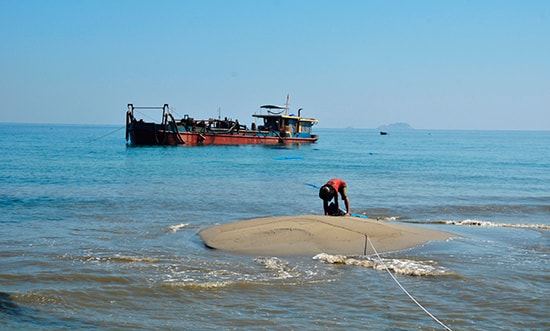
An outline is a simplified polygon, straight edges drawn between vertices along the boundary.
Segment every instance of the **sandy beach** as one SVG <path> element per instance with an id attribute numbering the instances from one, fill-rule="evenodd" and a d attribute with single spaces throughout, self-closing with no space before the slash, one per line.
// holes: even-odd
<path id="1" fill-rule="evenodd" d="M 451 233 L 424 228 L 417 226 L 412 226 L 356 217 L 336 217 L 316 215 L 268 217 L 240 221 L 211 227 L 200 231 L 199 235 L 207 247 L 243 254 L 282 256 L 313 255 L 320 253 L 355 255 L 374 254 L 373 246 L 379 253 L 410 248 L 431 241 L 443 241 L 455 236 Z"/>

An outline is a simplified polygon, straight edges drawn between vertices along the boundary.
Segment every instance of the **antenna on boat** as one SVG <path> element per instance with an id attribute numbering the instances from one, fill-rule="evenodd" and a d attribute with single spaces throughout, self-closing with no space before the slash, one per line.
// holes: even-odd
<path id="1" fill-rule="evenodd" d="M 285 105 L 285 115 L 287 115 L 288 117 L 289 107 L 290 94 L 287 94 Z"/>
<path id="2" fill-rule="evenodd" d="M 221 107 L 218 107 L 218 120 L 221 120 Z"/>

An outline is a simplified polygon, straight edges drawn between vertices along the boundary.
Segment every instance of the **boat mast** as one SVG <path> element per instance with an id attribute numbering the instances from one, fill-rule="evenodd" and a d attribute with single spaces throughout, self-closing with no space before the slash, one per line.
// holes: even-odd
<path id="1" fill-rule="evenodd" d="M 289 108 L 289 104 L 290 94 L 287 94 L 285 106 L 285 116 L 288 116 Z"/>

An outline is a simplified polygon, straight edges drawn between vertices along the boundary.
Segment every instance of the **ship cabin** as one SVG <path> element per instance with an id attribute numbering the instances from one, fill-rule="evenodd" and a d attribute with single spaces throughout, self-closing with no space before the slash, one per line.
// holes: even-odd
<path id="1" fill-rule="evenodd" d="M 311 134 L 313 125 L 318 124 L 318 120 L 311 118 L 307 118 L 301 117 L 301 107 L 298 111 L 298 115 L 292 114 L 288 114 L 288 107 L 284 106 L 268 105 L 260 106 L 261 109 L 267 109 L 267 114 L 254 114 L 253 117 L 259 118 L 263 119 L 263 123 L 258 126 L 258 131 L 268 131 L 276 133 L 282 137 L 303 138 L 310 138 L 316 136 Z M 275 113 L 274 109 L 281 110 Z"/>

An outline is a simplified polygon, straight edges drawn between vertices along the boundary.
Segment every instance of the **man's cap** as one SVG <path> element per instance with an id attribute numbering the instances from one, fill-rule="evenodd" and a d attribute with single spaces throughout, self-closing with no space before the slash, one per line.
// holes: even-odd
<path id="1" fill-rule="evenodd" d="M 319 197 L 324 200 L 329 200 L 333 198 L 335 191 L 330 185 L 325 185 L 321 187 L 319 191 Z"/>

